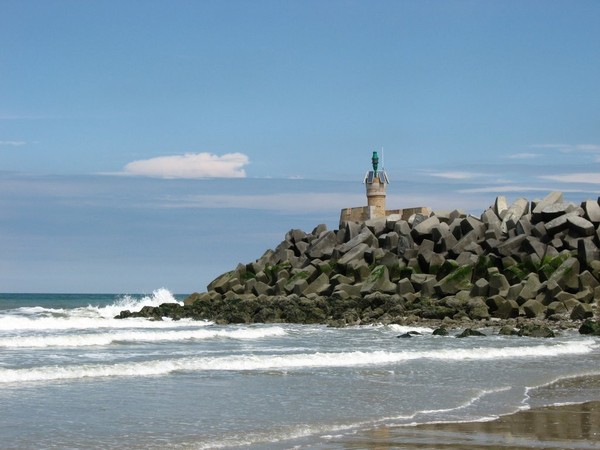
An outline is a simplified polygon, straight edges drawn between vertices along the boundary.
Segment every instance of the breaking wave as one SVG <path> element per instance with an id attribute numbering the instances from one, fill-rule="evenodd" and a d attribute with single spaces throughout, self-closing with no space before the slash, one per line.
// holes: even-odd
<path id="1" fill-rule="evenodd" d="M 433 350 L 429 351 L 410 351 L 394 352 L 382 351 L 364 352 L 312 353 L 255 355 L 251 354 L 216 357 L 188 357 L 175 359 L 107 364 L 96 364 L 61 366 L 47 366 L 30 369 L 0 369 L 0 383 L 51 381 L 81 379 L 97 377 L 122 377 L 161 376 L 184 371 L 251 371 L 274 370 L 299 370 L 312 368 L 344 367 L 398 364 L 408 361 L 423 359 L 455 361 L 468 361 L 519 358 L 554 357 L 564 355 L 586 354 L 592 352 L 596 345 L 594 339 L 579 341 L 571 341 L 557 344 L 513 347 Z"/>
<path id="2" fill-rule="evenodd" d="M 145 328 L 172 327 L 174 323 L 170 321 L 160 322 L 150 322 L 145 319 L 113 319 L 119 312 L 127 309 L 136 311 L 145 306 L 158 306 L 163 303 L 174 303 L 183 304 L 174 298 L 173 294 L 166 289 L 158 289 L 151 295 L 138 298 L 127 295 L 120 297 L 111 304 L 104 306 L 98 306 L 90 305 L 83 307 L 69 309 L 47 308 L 39 306 L 18 308 L 5 312 L 0 318 L 0 331 L 43 330 L 93 329 L 105 327 L 116 328 Z"/>
<path id="3" fill-rule="evenodd" d="M 258 339 L 273 336 L 281 336 L 286 334 L 282 327 L 224 330 L 209 329 L 205 327 L 200 329 L 161 331 L 126 331 L 95 333 L 45 336 L 36 336 L 0 338 L 0 348 L 33 348 L 103 346 L 119 343 L 154 342 L 172 342 L 190 340 L 201 340 L 221 338 L 244 340 Z"/>

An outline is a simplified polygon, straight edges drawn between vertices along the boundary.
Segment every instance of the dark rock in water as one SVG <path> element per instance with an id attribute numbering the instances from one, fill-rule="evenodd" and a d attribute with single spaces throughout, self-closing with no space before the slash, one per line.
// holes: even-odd
<path id="1" fill-rule="evenodd" d="M 437 336 L 446 336 L 449 334 L 447 329 L 444 327 L 441 327 L 434 329 L 432 335 Z"/>
<path id="2" fill-rule="evenodd" d="M 588 334 L 598 336 L 600 336 L 600 321 L 597 321 L 589 319 L 584 321 L 582 325 L 580 326 L 579 331 L 580 334 Z"/>
<path id="3" fill-rule="evenodd" d="M 132 312 L 129 310 L 122 310 L 118 315 L 113 318 L 118 319 L 123 319 L 128 318 L 132 316 Z"/>
<path id="4" fill-rule="evenodd" d="M 518 331 L 516 329 L 509 325 L 505 325 L 500 328 L 500 329 L 498 333 L 499 335 L 512 336 L 518 335 Z"/>
<path id="5" fill-rule="evenodd" d="M 532 323 L 522 326 L 518 331 L 518 336 L 537 337 L 541 337 L 545 338 L 556 337 L 555 333 L 547 326 L 543 324 Z"/>
<path id="6" fill-rule="evenodd" d="M 398 338 L 411 338 L 415 335 L 419 335 L 421 334 L 415 331 L 410 331 L 401 335 L 395 336 Z"/>
<path id="7" fill-rule="evenodd" d="M 457 338 L 461 338 L 475 336 L 486 336 L 485 334 L 479 331 L 469 328 L 468 328 L 463 331 L 463 332 L 456 336 Z"/>

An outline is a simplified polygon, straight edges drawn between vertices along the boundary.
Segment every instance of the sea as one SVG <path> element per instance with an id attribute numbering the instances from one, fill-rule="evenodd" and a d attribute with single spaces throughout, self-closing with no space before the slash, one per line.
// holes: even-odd
<path id="1" fill-rule="evenodd" d="M 483 421 L 529 408 L 600 400 L 600 388 L 597 382 L 582 390 L 579 380 L 596 379 L 600 373 L 600 339 L 581 335 L 570 329 L 551 339 L 500 336 L 485 328 L 486 337 L 433 336 L 431 328 L 391 325 L 332 328 L 322 325 L 266 324 L 247 325 L 220 325 L 210 322 L 183 320 L 114 319 L 121 310 L 184 300 L 163 288 L 147 295 L 95 294 L 0 294 L 0 449 L 213 449 L 220 448 L 303 449 L 346 449 L 354 436 L 379 428 L 412 426 L 423 423 Z M 419 333 L 410 338 L 398 338 L 411 330 Z"/>

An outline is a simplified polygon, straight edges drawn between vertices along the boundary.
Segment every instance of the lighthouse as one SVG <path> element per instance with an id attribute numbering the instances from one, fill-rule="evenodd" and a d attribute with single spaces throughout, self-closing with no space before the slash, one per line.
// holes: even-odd
<path id="1" fill-rule="evenodd" d="M 386 210 L 386 186 L 390 182 L 383 166 L 379 169 L 379 157 L 378 152 L 374 151 L 371 158 L 372 166 L 372 170 L 367 171 L 364 178 L 363 184 L 365 184 L 367 200 L 367 206 L 363 206 L 343 208 L 340 213 L 340 229 L 344 228 L 348 223 L 363 223 L 375 219 L 379 220 L 383 219 L 391 222 L 401 220 L 409 220 L 413 214 L 423 214 L 428 216 L 430 212 L 429 208 L 425 207 L 420 207 Z"/>
<path id="2" fill-rule="evenodd" d="M 390 183 L 387 174 L 384 169 L 378 170 L 379 162 L 378 152 L 374 151 L 372 157 L 372 170 L 367 172 L 364 179 L 364 183 L 366 187 L 366 191 L 368 212 L 368 218 L 370 219 L 386 217 L 386 185 Z"/>

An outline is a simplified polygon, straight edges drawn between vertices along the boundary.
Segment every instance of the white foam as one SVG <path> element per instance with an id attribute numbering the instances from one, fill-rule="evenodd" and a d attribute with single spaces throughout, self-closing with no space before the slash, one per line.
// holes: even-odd
<path id="1" fill-rule="evenodd" d="M 450 412 L 468 408 L 486 396 L 496 393 L 508 391 L 512 389 L 510 386 L 500 387 L 501 388 L 487 390 L 483 390 L 478 393 L 473 397 L 467 400 L 461 404 L 457 406 L 449 408 L 432 410 L 424 410 L 419 412 L 418 414 L 434 414 L 439 413 Z"/>
<path id="2" fill-rule="evenodd" d="M 242 340 L 250 340 L 273 336 L 281 336 L 287 333 L 280 327 L 271 327 L 267 328 L 249 328 L 229 330 L 217 330 L 204 328 L 187 330 L 157 331 L 134 331 L 99 333 L 73 334 L 58 336 L 47 336 L 11 337 L 0 339 L 0 347 L 11 348 L 77 347 L 92 346 L 104 346 L 119 342 L 145 342 L 199 340 L 218 338 L 226 338 Z"/>
<path id="3" fill-rule="evenodd" d="M 411 331 L 415 331 L 420 333 L 423 334 L 431 334 L 433 331 L 433 329 L 428 327 L 418 327 L 406 326 L 394 324 L 390 324 L 389 326 L 388 324 L 389 329 L 397 333 L 405 334 Z"/>
<path id="4" fill-rule="evenodd" d="M 313 368 L 346 367 L 391 364 L 420 359 L 429 359 L 454 361 L 461 360 L 480 360 L 531 357 L 551 357 L 565 355 L 585 354 L 591 352 L 595 344 L 593 340 L 584 340 L 551 345 L 541 345 L 526 347 L 509 347 L 496 349 L 484 348 L 405 352 L 388 352 L 384 351 L 364 352 L 308 353 L 277 355 L 239 355 L 223 357 L 199 357 L 102 365 L 50 366 L 26 369 L 0 369 L 0 383 L 7 383 L 23 381 L 47 381 L 96 377 L 162 376 L 178 371 L 240 371 L 285 370 Z"/>

